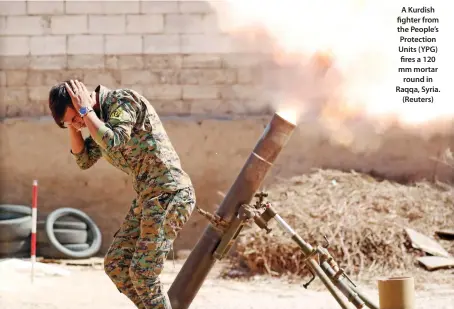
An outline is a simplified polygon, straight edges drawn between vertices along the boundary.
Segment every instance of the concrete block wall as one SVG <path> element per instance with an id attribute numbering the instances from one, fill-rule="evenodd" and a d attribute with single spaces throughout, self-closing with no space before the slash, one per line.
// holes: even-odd
<path id="1" fill-rule="evenodd" d="M 216 13 L 206 1 L 141 1 L 137 0 L 123 1 L 16 1 L 0 1 L 0 118 L 23 116 L 37 116 L 50 115 L 47 106 L 48 89 L 55 83 L 70 78 L 82 79 L 88 87 L 94 87 L 99 83 L 112 87 L 128 87 L 140 91 L 150 100 L 161 114 L 179 115 L 200 114 L 216 115 L 235 114 L 263 114 L 269 111 L 268 103 L 260 95 L 258 67 L 266 60 L 266 55 L 258 56 L 254 50 L 219 29 Z"/>
<path id="2" fill-rule="evenodd" d="M 238 38 L 221 32 L 217 23 L 218 16 L 205 1 L 29 1 L 0 1 L 0 124 L 1 138 L 0 163 L 0 203 L 29 205 L 31 201 L 31 185 L 34 178 L 39 180 L 39 213 L 47 213 L 59 207 L 75 207 L 87 212 L 99 225 L 104 237 L 101 255 L 105 253 L 134 196 L 131 179 L 102 160 L 86 171 L 79 171 L 70 154 L 67 132 L 58 128 L 49 117 L 35 117 L 49 115 L 47 104 L 48 91 L 53 84 L 69 78 L 81 79 L 91 88 L 100 83 L 110 87 L 130 87 L 144 93 L 161 115 L 204 115 L 200 117 L 162 117 L 167 131 L 182 161 L 184 169 L 190 174 L 196 189 L 197 200 L 200 207 L 212 211 L 221 201 L 218 191 L 227 192 L 268 122 L 270 117 L 214 117 L 232 114 L 264 114 L 269 112 L 269 103 L 263 96 L 262 80 L 276 69 L 261 45 L 259 52 Z M 266 180 L 268 184 L 277 181 L 277 176 L 286 178 L 308 172 L 316 167 L 373 172 L 386 178 L 418 180 L 424 179 L 454 182 L 454 171 L 431 159 L 447 148 L 454 149 L 454 133 L 441 134 L 426 138 L 398 129 L 380 134 L 368 126 L 356 128 L 361 140 L 381 141 L 373 153 L 358 153 L 340 145 L 332 144 L 329 132 L 318 123 L 302 123 L 289 142 Z M 195 212 L 175 243 L 177 248 L 191 249 L 208 223 Z M 20 116 L 32 116 L 24 119 L 15 119 Z"/>

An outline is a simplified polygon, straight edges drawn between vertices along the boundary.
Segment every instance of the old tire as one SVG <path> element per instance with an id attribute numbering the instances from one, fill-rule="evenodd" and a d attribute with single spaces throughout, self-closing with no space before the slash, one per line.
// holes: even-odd
<path id="1" fill-rule="evenodd" d="M 102 236 L 98 227 L 92 219 L 85 213 L 77 209 L 71 208 L 60 208 L 50 213 L 46 219 L 45 230 L 49 239 L 49 244 L 58 251 L 62 253 L 62 256 L 70 258 L 87 258 L 93 256 L 100 250 L 102 242 Z M 54 223 L 60 218 L 67 215 L 70 215 L 82 221 L 87 224 L 88 240 L 89 248 L 82 251 L 78 251 L 72 250 L 59 242 L 54 232 Z"/>
<path id="2" fill-rule="evenodd" d="M 73 230 L 86 231 L 87 229 L 87 224 L 70 216 L 63 216 L 65 217 L 61 218 L 55 222 L 54 223 L 54 229 L 64 229 Z M 43 232 L 45 229 L 45 220 L 39 220 L 37 223 L 37 228 L 38 232 L 42 230 Z"/>
<path id="3" fill-rule="evenodd" d="M 87 224 L 72 216 L 68 215 L 69 216 L 64 216 L 60 218 L 56 221 L 54 223 L 54 228 L 57 229 L 61 229 L 82 230 L 87 230 Z M 45 225 L 45 220 L 41 220 L 37 222 L 38 228 L 39 229 L 44 229 Z"/>
<path id="4" fill-rule="evenodd" d="M 87 230 L 83 230 L 61 229 L 54 229 L 53 232 L 58 242 L 62 244 L 83 244 L 87 242 L 88 238 L 88 234 Z M 49 239 L 47 233 L 45 229 L 40 229 L 37 233 L 37 243 L 49 243 Z"/>
<path id="5" fill-rule="evenodd" d="M 67 248 L 73 251 L 83 251 L 89 249 L 90 245 L 87 243 L 83 243 L 81 244 L 69 244 L 63 245 Z"/>
<path id="6" fill-rule="evenodd" d="M 14 219 L 22 217 L 25 215 L 31 215 L 32 211 L 31 207 L 23 205 L 2 204 L 0 207 L 0 220 Z M 54 228 L 59 229 L 87 230 L 87 224 L 72 216 L 68 215 L 60 218 L 54 223 Z M 38 211 L 38 221 L 37 223 L 38 227 L 43 226 L 44 228 L 46 214 L 42 214 Z"/>
<path id="7" fill-rule="evenodd" d="M 1 206 L 0 204 L 0 220 L 7 220 L 14 219 L 29 215 L 30 215 L 31 217 L 32 211 L 31 207 L 23 205 L 2 204 Z"/>
<path id="8" fill-rule="evenodd" d="M 68 256 L 60 251 L 58 250 L 50 244 L 38 244 L 37 249 L 37 255 L 40 257 L 58 259 L 63 259 L 68 258 Z M 66 249 L 70 250 L 73 252 L 82 252 L 89 249 L 90 245 L 86 243 L 84 244 L 69 244 L 63 245 Z"/>
<path id="9" fill-rule="evenodd" d="M 30 239 L 23 239 L 25 240 L 20 240 L 4 242 L 0 242 L 0 256 L 1 258 L 10 257 L 23 257 L 30 256 Z"/>
<path id="10" fill-rule="evenodd" d="M 54 228 L 57 229 L 61 229 L 82 230 L 86 230 L 87 228 L 87 224 L 72 216 L 68 215 L 69 216 L 64 216 L 60 218 L 56 221 L 54 223 Z M 48 215 L 49 214 L 42 215 L 40 218 L 40 214 L 38 214 L 38 218 L 37 227 L 38 230 L 42 229 L 43 231 L 45 228 L 45 222 Z"/>
<path id="11" fill-rule="evenodd" d="M 57 229 L 63 229 L 82 230 L 86 231 L 88 227 L 86 223 L 72 216 L 68 215 L 69 216 L 64 216 L 58 219 L 54 224 L 54 228 Z"/>
<path id="12" fill-rule="evenodd" d="M 0 219 L 0 242 L 12 242 L 18 240 L 23 240 L 31 235 L 31 226 L 32 222 L 31 213 L 31 208 L 26 206 L 18 205 L 0 205 L 0 211 L 3 219 Z"/>

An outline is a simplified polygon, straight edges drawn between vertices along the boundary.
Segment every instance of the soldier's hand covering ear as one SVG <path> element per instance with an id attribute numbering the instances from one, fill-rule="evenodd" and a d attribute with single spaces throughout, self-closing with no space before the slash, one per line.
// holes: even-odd
<path id="1" fill-rule="evenodd" d="M 66 83 L 65 82 L 65 86 L 71 98 L 73 105 L 77 112 L 81 107 L 90 107 L 94 105 L 93 99 L 90 96 L 90 92 L 86 89 L 85 85 L 77 80 L 72 80 L 70 81 L 71 87 Z"/>

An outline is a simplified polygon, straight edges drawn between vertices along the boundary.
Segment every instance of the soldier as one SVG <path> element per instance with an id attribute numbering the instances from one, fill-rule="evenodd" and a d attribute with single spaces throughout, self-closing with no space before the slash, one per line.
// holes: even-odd
<path id="1" fill-rule="evenodd" d="M 115 233 L 113 241 L 104 259 L 105 271 L 121 293 L 125 294 L 138 308 L 151 309 L 172 308 L 159 278 L 166 258 L 177 235 L 189 218 L 195 206 L 196 200 L 194 189 L 189 176 L 182 169 L 179 158 L 156 112 L 147 99 L 132 89 L 120 89 L 112 90 L 100 85 L 91 94 L 82 82 L 75 80 L 58 84 L 51 88 L 49 95 L 49 106 L 56 123 L 62 128 L 69 127 L 71 146 L 71 153 L 79 167 L 84 170 L 89 168 L 103 157 L 110 163 L 132 177 L 134 190 L 137 194 L 119 230 Z M 81 128 L 87 128 L 91 135 L 84 140 L 80 132 Z"/>

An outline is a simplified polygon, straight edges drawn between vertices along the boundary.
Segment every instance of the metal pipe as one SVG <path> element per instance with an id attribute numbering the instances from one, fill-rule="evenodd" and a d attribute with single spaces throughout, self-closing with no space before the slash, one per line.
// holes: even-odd
<path id="1" fill-rule="evenodd" d="M 350 308 L 348 304 L 344 299 L 340 291 L 336 289 L 336 287 L 322 268 L 316 261 L 309 257 L 308 261 L 308 265 L 317 275 L 338 303 L 343 309 L 348 309 Z M 290 234 L 292 240 L 300 247 L 303 252 L 305 256 L 311 255 L 313 251 L 313 247 L 309 244 L 305 242 L 287 222 L 278 214 L 271 208 L 268 208 L 267 211 L 270 217 L 275 219 L 281 229 L 289 234 Z"/>
<path id="2" fill-rule="evenodd" d="M 217 214 L 224 220 L 230 222 L 237 213 L 241 205 L 250 203 L 279 154 L 288 141 L 297 125 L 285 119 L 277 113 L 275 113 L 265 129 L 262 135 L 218 209 Z M 222 236 L 211 224 L 209 224 L 173 282 L 168 292 L 169 298 L 173 309 L 185 309 L 189 307 L 210 271 L 216 262 L 213 253 L 221 240 Z"/>
<path id="3" fill-rule="evenodd" d="M 330 280 L 328 276 L 327 275 L 316 261 L 310 258 L 309 263 L 310 267 L 317 275 L 331 294 L 342 308 L 343 309 L 349 309 L 350 307 L 348 303 L 343 299 L 342 295 L 336 288 Z"/>
<path id="4" fill-rule="evenodd" d="M 331 280 L 336 287 L 347 297 L 348 301 L 352 303 L 356 308 L 363 308 L 365 304 L 358 294 L 354 290 L 350 288 L 350 285 L 345 280 L 349 280 L 344 277 L 336 278 L 336 273 L 333 269 L 328 262 L 324 261 L 320 266 L 324 272 Z"/>
<path id="5" fill-rule="evenodd" d="M 379 309 L 379 308 L 375 301 L 373 300 L 367 295 L 363 292 L 357 287 L 352 284 L 350 284 L 350 288 L 357 293 L 359 297 L 363 300 L 367 307 L 371 309 Z"/>

